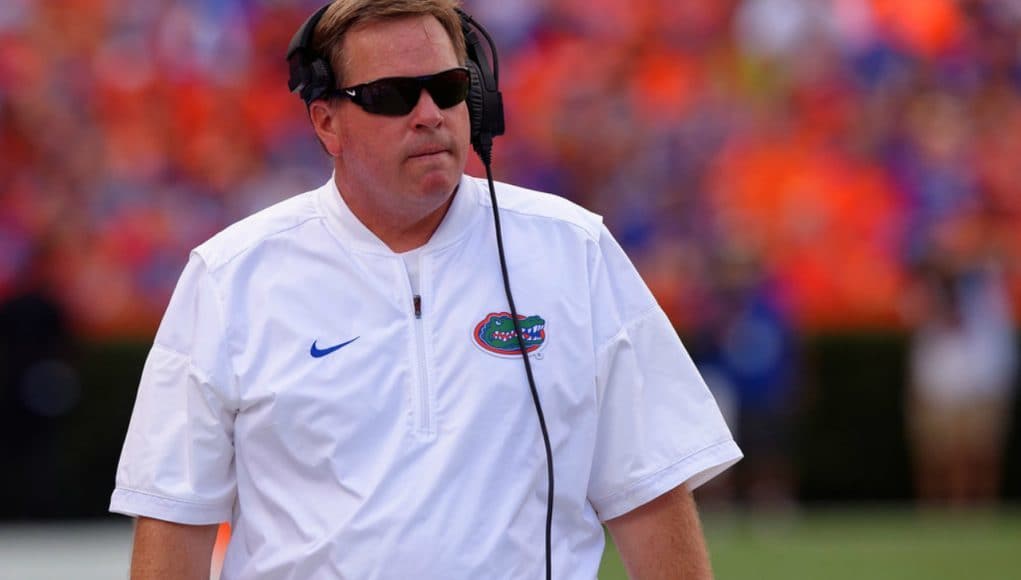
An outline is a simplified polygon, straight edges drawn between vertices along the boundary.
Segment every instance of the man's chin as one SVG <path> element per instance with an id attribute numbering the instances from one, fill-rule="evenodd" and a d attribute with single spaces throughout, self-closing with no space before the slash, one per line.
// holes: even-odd
<path id="1" fill-rule="evenodd" d="M 454 175 L 448 171 L 443 173 L 437 172 L 423 176 L 420 181 L 417 189 L 423 197 L 440 197 L 450 195 L 457 186 L 460 180 L 460 174 Z"/>

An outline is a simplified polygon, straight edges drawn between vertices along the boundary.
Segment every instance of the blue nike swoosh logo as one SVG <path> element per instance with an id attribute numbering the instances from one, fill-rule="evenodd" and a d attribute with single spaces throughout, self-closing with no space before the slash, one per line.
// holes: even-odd
<path id="1" fill-rule="evenodd" d="M 319 349 L 317 346 L 317 341 L 314 341 L 310 349 L 310 355 L 315 358 L 323 357 L 332 353 L 352 343 L 360 337 L 355 337 L 355 338 L 331 347 L 323 349 Z"/>

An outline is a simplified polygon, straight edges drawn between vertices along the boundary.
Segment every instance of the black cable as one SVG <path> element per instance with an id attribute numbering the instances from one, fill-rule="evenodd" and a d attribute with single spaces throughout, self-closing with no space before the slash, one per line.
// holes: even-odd
<path id="1" fill-rule="evenodd" d="M 502 234 L 492 172 L 488 159 L 484 159 L 493 210 L 497 244 L 505 292 L 509 306 L 512 320 L 519 347 L 523 360 L 534 404 L 537 414 L 545 446 L 548 482 L 547 507 L 545 535 L 546 579 L 552 580 L 552 562 L 551 539 L 554 493 L 554 475 L 552 451 L 547 427 L 539 396 L 534 379 L 532 370 L 511 290 L 502 239 Z"/>
<path id="2" fill-rule="evenodd" d="M 548 485 L 546 522 L 545 531 L 545 548 L 546 580 L 552 580 L 552 553 L 551 542 L 554 501 L 554 471 L 552 450 L 544 414 L 535 381 L 511 290 L 503 243 L 499 212 L 491 166 L 491 154 L 494 135 L 488 130 L 483 130 L 473 144 L 485 167 L 493 211 L 497 245 L 504 287 L 510 311 L 512 322 L 524 364 L 545 447 Z M 486 29 L 473 20 L 470 15 L 458 10 L 462 17 L 484 36 L 489 46 L 492 60 L 493 90 L 499 83 L 499 63 L 495 44 Z M 501 127 L 498 134 L 503 132 Z"/>

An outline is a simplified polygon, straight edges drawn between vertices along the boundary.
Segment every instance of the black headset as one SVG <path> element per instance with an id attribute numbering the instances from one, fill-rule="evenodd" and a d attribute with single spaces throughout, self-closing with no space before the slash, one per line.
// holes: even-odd
<path id="1" fill-rule="evenodd" d="M 471 83 L 467 99 L 471 128 L 471 144 L 485 164 L 489 164 L 493 138 L 503 134 L 505 130 L 502 97 L 498 87 L 499 75 L 497 53 L 493 42 L 487 31 L 468 14 L 457 8 L 465 41 L 468 60 L 465 65 L 471 75 Z M 290 42 L 287 53 L 290 74 L 288 86 L 291 91 L 297 93 L 307 106 L 330 91 L 337 88 L 334 74 L 328 56 L 317 53 L 312 46 L 312 41 L 317 25 L 332 3 L 323 6 L 308 18 L 296 32 Z M 491 68 L 476 31 L 481 32 L 489 45 L 493 60 Z"/>
<path id="2" fill-rule="evenodd" d="M 554 494 L 554 480 L 553 457 L 548 431 L 511 290 L 502 237 L 500 219 L 491 167 L 491 154 L 493 138 L 503 134 L 505 129 L 502 98 L 498 85 L 499 70 L 496 47 L 487 30 L 461 9 L 456 8 L 464 35 L 467 57 L 466 67 L 470 72 L 471 82 L 467 99 L 471 128 L 471 143 L 482 161 L 486 170 L 493 211 L 497 245 L 505 292 L 545 446 L 548 485 L 545 536 L 545 559 L 547 580 L 552 578 L 552 559 L 551 536 Z M 293 92 L 297 92 L 307 106 L 337 87 L 331 64 L 326 56 L 316 53 L 311 44 L 316 26 L 332 3 L 322 7 L 306 20 L 292 38 L 287 53 L 290 72 L 288 87 Z M 491 67 L 482 48 L 476 29 L 487 40 L 493 63 Z"/>

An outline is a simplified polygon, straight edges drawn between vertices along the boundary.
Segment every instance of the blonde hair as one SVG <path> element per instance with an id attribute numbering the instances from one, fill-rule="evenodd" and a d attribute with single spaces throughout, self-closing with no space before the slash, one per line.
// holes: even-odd
<path id="1" fill-rule="evenodd" d="M 328 58 L 333 71 L 337 88 L 345 87 L 343 64 L 343 45 L 344 35 L 352 28 L 361 24 L 413 16 L 430 15 L 436 18 L 444 28 L 450 38 L 459 63 L 464 64 L 466 60 L 466 48 L 460 18 L 455 9 L 460 3 L 456 0 L 337 0 L 332 3 L 316 26 L 311 44 L 314 51 Z"/>

